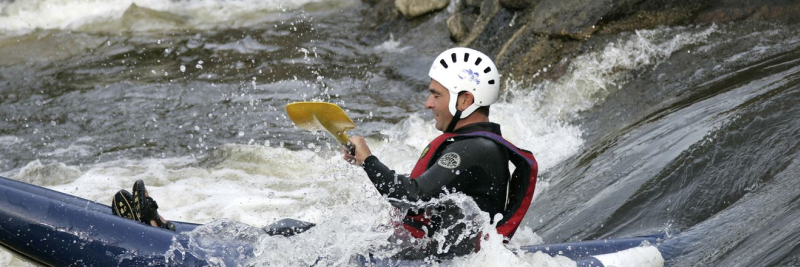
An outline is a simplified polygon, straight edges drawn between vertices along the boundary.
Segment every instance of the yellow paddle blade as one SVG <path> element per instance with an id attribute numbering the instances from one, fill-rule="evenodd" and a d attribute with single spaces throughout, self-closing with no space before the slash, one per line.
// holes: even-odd
<path id="1" fill-rule="evenodd" d="M 340 107 L 334 104 L 322 102 L 297 102 L 288 104 L 286 108 L 287 113 L 296 126 L 300 128 L 312 131 L 316 131 L 325 130 L 335 137 L 340 144 L 345 145 L 349 144 L 349 138 L 344 132 L 348 130 L 356 127 L 352 120 L 348 117 Z"/>

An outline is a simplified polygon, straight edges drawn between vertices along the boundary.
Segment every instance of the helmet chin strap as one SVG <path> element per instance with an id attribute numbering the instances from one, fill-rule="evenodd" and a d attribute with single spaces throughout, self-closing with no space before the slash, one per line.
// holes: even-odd
<path id="1" fill-rule="evenodd" d="M 447 128 L 444 132 L 447 133 L 453 132 L 454 130 L 456 125 L 460 119 L 462 111 L 457 109 L 452 119 Z"/>
<path id="2" fill-rule="evenodd" d="M 444 132 L 447 133 L 454 132 L 456 124 L 460 121 L 460 119 L 464 118 L 472 114 L 476 110 L 480 107 L 474 103 L 468 107 L 463 111 L 458 109 L 456 104 L 459 94 L 451 92 L 451 99 L 450 106 L 451 110 L 454 110 L 453 118 Z"/>

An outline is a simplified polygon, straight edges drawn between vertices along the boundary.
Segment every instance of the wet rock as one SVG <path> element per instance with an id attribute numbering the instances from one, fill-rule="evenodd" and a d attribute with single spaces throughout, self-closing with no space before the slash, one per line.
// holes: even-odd
<path id="1" fill-rule="evenodd" d="M 581 40 L 587 39 L 603 27 L 621 21 L 631 25 L 622 27 L 619 29 L 642 28 L 650 28 L 662 25 L 672 25 L 688 22 L 698 10 L 713 0 L 676 0 L 672 1 L 654 0 L 604 0 L 600 1 L 582 0 L 541 0 L 532 8 L 530 26 L 538 33 L 558 36 Z"/>
<path id="2" fill-rule="evenodd" d="M 511 40 L 498 53 L 496 57 L 496 62 L 499 68 L 504 69 L 504 78 L 516 81 L 523 85 L 529 85 L 544 80 L 554 80 L 563 75 L 566 71 L 568 61 L 562 59 L 572 57 L 578 50 L 582 42 L 575 40 L 552 38 L 550 36 L 531 33 L 529 29 L 524 28 L 519 30 Z"/>
<path id="3" fill-rule="evenodd" d="M 468 31 L 461 18 L 462 17 L 458 12 L 452 16 L 446 21 L 449 32 L 450 30 L 451 37 L 455 42 L 459 42 L 463 40 L 468 33 Z"/>
<path id="4" fill-rule="evenodd" d="M 524 17 L 526 13 L 504 8 L 500 8 L 498 12 L 494 15 L 483 30 L 484 33 L 479 35 L 470 45 L 470 47 L 477 49 L 489 55 L 500 55 L 500 51 L 505 47 L 505 45 L 512 37 L 524 24 L 515 23 Z"/>
<path id="5" fill-rule="evenodd" d="M 501 6 L 511 9 L 523 9 L 527 8 L 532 5 L 535 0 L 500 0 L 499 2 Z"/>
<path id="6" fill-rule="evenodd" d="M 778 3 L 771 5 L 760 3 L 745 3 L 738 5 L 713 6 L 704 10 L 698 14 L 694 22 L 697 23 L 718 23 L 745 20 L 770 20 L 796 23 L 800 22 L 800 3 Z"/>
<path id="7" fill-rule="evenodd" d="M 683 25 L 690 23 L 696 12 L 696 9 L 690 9 L 677 8 L 661 11 L 639 11 L 634 14 L 620 18 L 615 21 L 603 22 L 598 23 L 599 29 L 595 34 L 611 34 L 642 29 L 652 29 L 660 26 Z"/>
<path id="8" fill-rule="evenodd" d="M 610 13 L 614 10 L 614 2 L 607 0 L 603 1 L 581 0 L 543 0 L 534 7 L 531 17 L 530 27 L 536 32 L 551 35 L 556 35 L 565 36 L 576 39 L 587 39 L 596 29 L 592 27 L 606 15 Z M 616 2 L 631 2 L 637 0 L 621 0 Z"/>
<path id="9" fill-rule="evenodd" d="M 453 15 L 447 21 L 449 31 L 450 30 L 452 39 L 457 42 L 459 46 L 468 46 L 484 32 L 484 30 L 500 9 L 499 0 L 485 0 L 477 1 L 473 0 L 460 2 L 460 5 L 456 7 Z"/>
<path id="10" fill-rule="evenodd" d="M 449 4 L 450 0 L 395 0 L 395 7 L 407 18 L 412 18 L 416 17 L 435 11 L 445 8 Z"/>

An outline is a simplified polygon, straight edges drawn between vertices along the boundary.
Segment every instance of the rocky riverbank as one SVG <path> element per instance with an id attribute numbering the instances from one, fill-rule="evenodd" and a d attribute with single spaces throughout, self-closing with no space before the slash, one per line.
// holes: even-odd
<path id="1" fill-rule="evenodd" d="M 641 29 L 651 29 L 662 26 L 697 25 L 752 20 L 773 21 L 777 23 L 800 23 L 800 0 L 774 0 L 758 1 L 736 0 L 607 0 L 601 1 L 579 0 L 451 0 L 361 0 L 371 6 L 365 12 L 362 26 L 374 33 L 367 40 L 386 40 L 390 34 L 397 36 L 409 31 L 419 31 L 419 27 L 443 27 L 450 35 L 451 46 L 464 46 L 476 48 L 494 57 L 499 66 L 504 66 L 507 78 L 513 78 L 516 82 L 529 83 L 559 78 L 565 72 L 568 59 L 595 43 L 600 42 L 609 36 Z"/>

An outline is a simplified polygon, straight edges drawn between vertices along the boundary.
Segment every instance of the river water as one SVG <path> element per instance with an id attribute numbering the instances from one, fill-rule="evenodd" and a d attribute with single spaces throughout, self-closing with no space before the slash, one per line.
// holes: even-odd
<path id="1" fill-rule="evenodd" d="M 331 137 L 296 129 L 284 113 L 285 104 L 298 101 L 327 101 L 341 105 L 359 126 L 349 134 L 366 136 L 375 155 L 400 172 L 409 173 L 420 151 L 436 134 L 430 112 L 424 110 L 429 64 L 437 54 L 452 45 L 443 25 L 447 12 L 432 17 L 414 30 L 379 40 L 358 27 L 364 5 L 359 0 L 251 1 L 64 0 L 52 1 L 0 1 L 0 175 L 104 203 L 120 188 L 129 188 L 136 179 L 144 179 L 167 219 L 212 224 L 196 235 L 213 235 L 210 230 L 258 239 L 257 256 L 244 262 L 254 265 L 346 265 L 351 257 L 377 251 L 390 233 L 386 226 L 397 216 L 360 170 L 345 163 Z M 584 53 L 569 60 L 567 73 L 558 80 L 527 86 L 512 80 L 506 84 L 501 102 L 493 105 L 491 120 L 502 124 L 505 138 L 533 152 L 540 164 L 536 195 L 523 227 L 511 243 L 515 246 L 668 232 L 668 266 L 708 265 L 729 266 L 800 265 L 800 156 L 800 33 L 795 26 L 757 22 L 658 28 L 596 38 L 586 43 Z M 539 254 L 515 254 L 493 237 L 479 253 L 446 261 L 442 265 L 537 266 L 572 266 L 573 261 Z M 291 239 L 266 238 L 248 231 L 288 217 L 318 223 L 314 230 Z M 24 262 L 2 251 L 0 265 L 27 266 Z"/>

